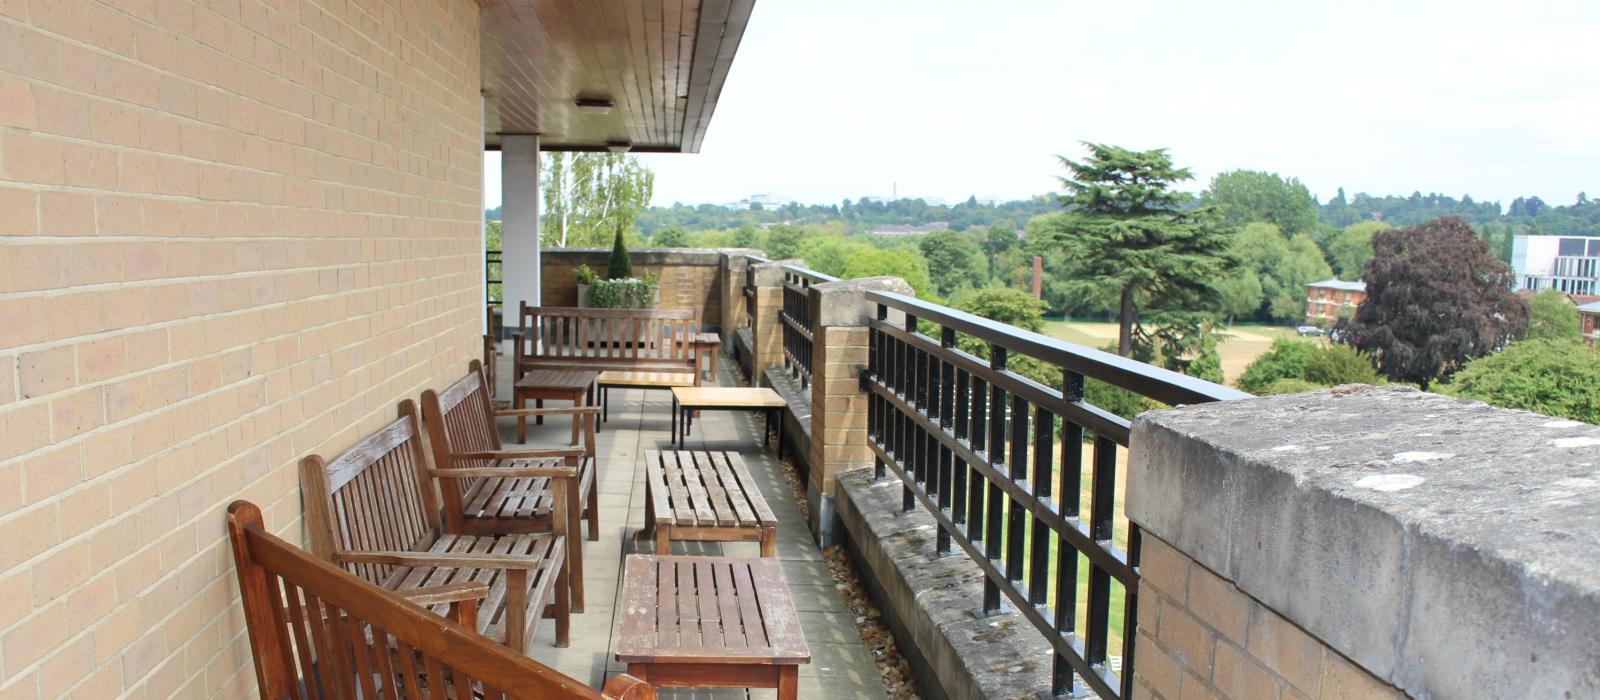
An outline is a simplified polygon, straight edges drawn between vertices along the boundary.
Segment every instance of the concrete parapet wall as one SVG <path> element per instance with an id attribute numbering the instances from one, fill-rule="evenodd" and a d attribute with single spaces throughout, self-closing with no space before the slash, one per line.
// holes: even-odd
<path id="1" fill-rule="evenodd" d="M 1398 388 L 1343 387 L 1305 394 L 1194 406 L 1144 414 L 1134 423 L 1126 511 L 1146 532 L 1136 669 L 1142 690 L 1170 699 L 1177 684 L 1191 683 L 1223 697 L 1251 697 L 1267 686 L 1309 697 L 1351 697 L 1344 683 L 1361 683 L 1366 693 L 1433 697 L 1600 697 L 1600 511 L 1600 427 Z"/>

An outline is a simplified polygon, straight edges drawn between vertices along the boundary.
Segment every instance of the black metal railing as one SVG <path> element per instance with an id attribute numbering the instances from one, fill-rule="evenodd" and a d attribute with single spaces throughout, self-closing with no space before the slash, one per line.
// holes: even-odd
<path id="1" fill-rule="evenodd" d="M 1003 598 L 1035 626 L 1055 650 L 1051 692 L 1056 695 L 1076 694 L 1074 671 L 1101 698 L 1130 697 L 1136 624 L 1140 534 L 1126 519 L 1118 499 L 1118 452 L 1129 444 L 1129 421 L 1085 402 L 1085 381 L 1100 381 L 1166 404 L 1190 404 L 1247 397 L 1242 392 L 902 295 L 868 291 L 867 300 L 878 305 L 869 336 L 870 363 L 860 379 L 869 396 L 869 435 L 878 479 L 892 471 L 903 483 L 902 509 L 924 508 L 937 520 L 935 555 L 951 554 L 956 544 L 985 574 L 981 608 L 984 615 L 1000 612 Z M 1110 657 L 1114 635 L 1121 638 L 1120 667 Z M 1021 374 L 1021 369 L 1060 382 L 1059 388 Z M 919 320 L 937 328 L 937 339 L 918 331 Z M 891 322 L 891 310 L 905 315 L 902 323 Z"/>
<path id="2" fill-rule="evenodd" d="M 840 279 L 802 267 L 786 265 L 782 267 L 784 272 L 783 304 L 778 317 L 783 340 L 784 362 L 785 368 L 790 371 L 792 376 L 800 380 L 802 389 L 808 387 L 812 377 L 812 353 L 817 317 L 808 290 L 813 284 L 836 281 Z"/>
<path id="3" fill-rule="evenodd" d="M 770 262 L 767 258 L 756 256 L 746 256 L 745 278 L 742 293 L 744 299 L 745 327 L 753 328 L 755 324 L 754 320 L 756 311 L 756 284 L 755 265 Z"/>
<path id="4" fill-rule="evenodd" d="M 500 306 L 503 302 L 503 274 L 502 259 L 503 251 L 498 249 L 486 249 L 485 254 L 485 300 L 488 306 Z"/>

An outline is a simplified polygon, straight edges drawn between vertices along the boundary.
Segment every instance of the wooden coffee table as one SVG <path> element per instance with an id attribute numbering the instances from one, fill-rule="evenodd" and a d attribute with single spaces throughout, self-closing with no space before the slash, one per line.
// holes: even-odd
<path id="1" fill-rule="evenodd" d="M 687 372 L 607 371 L 601 373 L 596 381 L 602 408 L 602 422 L 608 420 L 609 389 L 613 387 L 644 389 L 658 389 L 669 390 L 675 387 L 689 387 L 695 384 L 694 375 Z"/>
<path id="2" fill-rule="evenodd" d="M 754 559 L 719 557 L 637 555 L 626 556 L 623 578 L 622 620 L 615 658 L 628 665 L 627 673 L 658 687 L 776 688 L 779 700 L 797 699 L 798 665 L 810 662 L 810 654 L 777 558 Z"/>
<path id="3" fill-rule="evenodd" d="M 682 444 L 682 438 L 687 436 L 696 411 L 713 410 L 760 410 L 766 413 L 766 423 L 763 430 L 762 447 L 776 417 L 777 431 L 777 456 L 781 461 L 783 454 L 783 411 L 786 407 L 786 401 L 774 389 L 763 387 L 703 387 L 673 387 L 673 408 L 672 445 Z"/>
<path id="4" fill-rule="evenodd" d="M 591 370 L 529 370 L 514 385 L 513 408 L 525 408 L 527 401 L 534 400 L 537 407 L 542 408 L 546 399 L 571 401 L 574 407 L 585 405 L 585 397 L 592 405 L 594 388 L 599 372 Z M 517 442 L 526 442 L 526 416 L 518 416 Z M 574 416 L 572 430 L 572 444 L 578 444 L 579 420 Z M 543 416 L 536 416 L 536 424 L 543 424 Z"/>
<path id="5" fill-rule="evenodd" d="M 738 453 L 646 450 L 646 529 L 654 539 L 656 555 L 670 554 L 670 541 L 759 541 L 761 557 L 775 557 L 776 519 Z"/>

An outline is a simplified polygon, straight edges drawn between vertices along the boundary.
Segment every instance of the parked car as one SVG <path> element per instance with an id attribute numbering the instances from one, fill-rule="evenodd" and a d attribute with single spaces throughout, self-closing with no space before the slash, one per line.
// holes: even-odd
<path id="1" fill-rule="evenodd" d="M 1297 334 L 1302 337 L 1315 336 L 1322 336 L 1327 333 L 1323 328 L 1313 325 L 1301 325 L 1296 327 Z"/>

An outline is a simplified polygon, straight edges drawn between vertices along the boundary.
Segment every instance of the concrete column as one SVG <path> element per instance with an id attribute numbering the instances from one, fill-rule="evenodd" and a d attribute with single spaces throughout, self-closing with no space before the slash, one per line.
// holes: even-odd
<path id="1" fill-rule="evenodd" d="M 754 265 L 756 289 L 754 322 L 752 326 L 753 338 L 753 348 L 752 384 L 760 384 L 764 369 L 784 365 L 782 326 L 777 315 L 783 306 L 784 265 L 804 265 L 804 260 L 790 259 Z"/>
<path id="2" fill-rule="evenodd" d="M 807 496 L 815 538 L 821 547 L 837 544 L 844 529 L 837 523 L 835 496 L 837 476 L 843 472 L 872 467 L 873 459 L 867 436 L 868 394 L 860 389 L 859 376 L 869 360 L 869 321 L 875 317 L 876 306 L 864 298 L 867 291 L 882 291 L 910 295 L 914 292 L 904 280 L 894 277 L 875 277 L 816 284 L 809 289 L 812 306 L 817 310 L 817 327 L 813 330 L 811 443 L 809 447 Z"/>
<path id="3" fill-rule="evenodd" d="M 528 136 L 506 136 L 502 138 L 502 178 L 503 324 L 508 327 L 518 326 L 520 302 L 526 301 L 530 305 L 540 305 L 540 287 L 539 162 L 538 135 Z"/>

